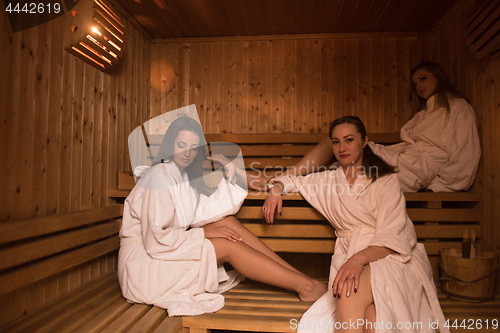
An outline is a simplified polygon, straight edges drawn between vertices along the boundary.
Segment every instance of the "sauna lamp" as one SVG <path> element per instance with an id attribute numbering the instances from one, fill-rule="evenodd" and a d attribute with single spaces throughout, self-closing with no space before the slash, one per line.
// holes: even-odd
<path id="1" fill-rule="evenodd" d="M 126 43 L 126 35 L 125 28 L 117 14 L 107 5 L 101 0 L 79 0 L 77 5 L 70 11 L 66 14 L 65 29 L 65 49 L 77 57 L 96 68 L 104 72 L 108 72 L 112 68 L 117 65 L 124 52 L 124 47 Z"/>

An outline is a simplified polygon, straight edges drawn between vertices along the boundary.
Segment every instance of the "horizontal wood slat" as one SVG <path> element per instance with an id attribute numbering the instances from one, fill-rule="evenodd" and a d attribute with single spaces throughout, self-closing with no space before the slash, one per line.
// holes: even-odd
<path id="1" fill-rule="evenodd" d="M 333 254 L 335 245 L 335 240 L 319 240 L 297 239 L 264 238 L 261 240 L 275 252 L 294 253 L 320 253 Z M 439 241 L 441 242 L 423 242 L 428 255 L 438 255 L 439 250 L 447 248 L 461 248 L 461 241 L 453 242 Z"/>
<path id="2" fill-rule="evenodd" d="M 43 328 L 50 321 L 63 316 L 68 315 L 84 300 L 91 300 L 97 297 L 101 294 L 114 290 L 119 290 L 119 286 L 117 282 L 116 272 L 112 272 L 91 283 L 79 288 L 71 293 L 37 310 L 29 315 L 28 318 L 21 318 L 2 328 L 2 332 L 10 332 L 14 333 L 23 332 L 32 332 L 34 331 L 33 327 Z"/>
<path id="3" fill-rule="evenodd" d="M 0 251 L 0 257 L 3 259 L 0 262 L 0 270 L 12 267 L 48 256 L 85 244 L 114 235 L 117 235 L 120 229 L 121 223 L 118 219 L 104 224 L 95 226 L 50 237 L 20 245 L 14 246 Z"/>
<path id="4" fill-rule="evenodd" d="M 120 217 L 123 209 L 122 205 L 111 205 L 105 207 L 79 211 L 63 214 L 58 214 L 32 219 L 16 221 L 11 221 L 0 223 L 0 244 L 42 235 L 65 230 L 109 219 Z"/>
<path id="5" fill-rule="evenodd" d="M 93 259 L 116 250 L 119 248 L 119 237 L 113 237 L 75 250 L 33 263 L 13 271 L 0 274 L 0 294 L 4 294 L 14 290 L 20 287 L 28 285 L 36 282 Z"/>
<path id="6" fill-rule="evenodd" d="M 96 333 L 100 332 L 112 322 L 133 305 L 129 303 L 123 298 L 122 297 L 104 311 L 87 322 L 75 331 L 74 333 Z"/>
<path id="7" fill-rule="evenodd" d="M 255 144 L 262 144 L 266 145 L 273 144 L 316 144 L 327 137 L 327 133 L 268 133 L 270 134 L 261 133 L 257 134 L 206 134 L 205 139 L 207 143 L 216 142 L 227 142 L 240 145 Z M 400 135 L 399 131 L 394 133 L 368 133 L 369 140 L 379 143 L 395 143 L 400 142 Z M 150 145 L 161 145 L 163 139 L 163 135 L 148 135 L 148 140 Z"/>
<path id="8" fill-rule="evenodd" d="M 437 209 L 415 208 L 407 208 L 408 214 L 411 220 L 415 222 L 480 222 L 480 214 L 478 209 L 455 209 L 449 208 Z M 326 219 L 312 207 L 285 207 L 282 208 L 282 215 L 275 216 L 275 220 L 311 220 L 316 221 Z M 262 207 L 255 207 L 243 206 L 235 216 L 239 219 L 262 219 Z"/>
<path id="9" fill-rule="evenodd" d="M 336 238 L 335 231 L 333 227 L 329 225 L 316 225 L 298 224 L 280 225 L 278 224 L 269 226 L 265 224 L 247 223 L 243 225 L 258 237 L 267 238 L 279 237 L 282 238 L 304 238 L 319 239 Z M 476 237 L 481 237 L 481 229 L 480 225 L 475 225 L 465 224 L 463 225 L 419 225 L 415 226 L 416 233 L 418 238 L 454 238 L 452 239 L 462 238 L 464 229 L 470 229 L 476 231 Z"/>

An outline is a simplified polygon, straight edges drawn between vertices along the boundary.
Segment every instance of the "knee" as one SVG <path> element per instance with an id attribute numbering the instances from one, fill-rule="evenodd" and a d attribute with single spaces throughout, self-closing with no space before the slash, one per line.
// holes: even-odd
<path id="1" fill-rule="evenodd" d="M 213 238 L 208 240 L 212 243 L 215 250 L 218 263 L 220 264 L 226 262 L 230 262 L 233 255 L 239 251 L 237 249 L 241 242 L 233 242 L 227 239 L 223 238 Z"/>
<path id="2" fill-rule="evenodd" d="M 225 218 L 218 222 L 225 226 L 233 229 L 233 230 L 238 228 L 238 227 L 242 226 L 241 222 L 233 216 L 228 216 Z"/>

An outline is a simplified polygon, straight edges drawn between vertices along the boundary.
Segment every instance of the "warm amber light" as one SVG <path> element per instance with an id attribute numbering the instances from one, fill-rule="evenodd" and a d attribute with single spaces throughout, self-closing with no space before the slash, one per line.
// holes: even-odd
<path id="1" fill-rule="evenodd" d="M 100 37 L 101 35 L 101 34 L 97 28 L 96 27 L 92 27 L 92 32 L 97 33 Z"/>

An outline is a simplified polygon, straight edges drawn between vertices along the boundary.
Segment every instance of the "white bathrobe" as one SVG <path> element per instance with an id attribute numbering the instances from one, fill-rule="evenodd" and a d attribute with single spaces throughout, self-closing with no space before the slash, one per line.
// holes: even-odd
<path id="1" fill-rule="evenodd" d="M 437 294 L 432 275 L 432 270 L 424 246 L 417 242 L 414 226 L 407 214 L 405 200 L 396 174 L 386 175 L 373 182 L 364 175 L 359 175 L 351 188 L 341 167 L 337 169 L 308 175 L 304 177 L 276 177 L 272 182 L 281 181 L 285 186 L 283 192 L 299 191 L 305 199 L 327 219 L 336 230 L 337 239 L 331 263 L 328 287 L 329 291 L 318 300 L 313 305 L 303 316 L 298 326 L 298 332 L 332 332 L 335 327 L 335 315 L 337 299 L 332 296 L 332 285 L 339 269 L 352 255 L 370 246 L 380 246 L 389 248 L 397 252 L 382 259 L 370 263 L 372 291 L 376 310 L 376 319 L 379 327 L 375 332 L 432 332 L 430 324 L 438 321 L 441 332 L 450 332 L 443 326 L 444 317 L 438 301 Z M 415 329 L 405 329 L 408 323 L 421 323 L 422 327 Z M 397 330 L 398 323 L 402 323 L 403 329 Z M 360 291 L 364 285 L 359 285 Z"/>
<path id="2" fill-rule="evenodd" d="M 454 98 L 449 100 L 450 112 L 448 116 L 445 108 L 435 108 L 435 97 L 431 96 L 427 102 L 426 109 L 419 112 L 406 124 L 402 127 L 400 135 L 403 142 L 395 145 L 386 146 L 369 142 L 370 146 L 374 152 L 392 165 L 397 167 L 402 188 L 404 192 L 415 192 L 423 188 L 427 188 L 437 192 L 449 192 L 466 190 L 472 185 L 477 172 L 481 151 L 475 117 L 473 109 L 464 99 Z"/>
<path id="3" fill-rule="evenodd" d="M 173 162 L 158 164 L 150 169 L 138 182 L 125 201 L 122 226 L 120 232 L 121 241 L 118 259 L 118 277 L 123 295 L 129 302 L 151 304 L 168 310 L 169 316 L 186 315 L 195 315 L 217 311 L 224 306 L 224 299 L 221 293 L 237 285 L 244 278 L 234 271 L 226 272 L 222 266 L 218 267 L 214 248 L 211 242 L 204 237 L 204 231 L 201 226 L 220 220 L 226 216 L 237 213 L 248 192 L 235 185 L 231 185 L 222 179 L 215 193 L 210 196 L 200 195 L 189 185 L 187 173 L 181 174 Z"/>

